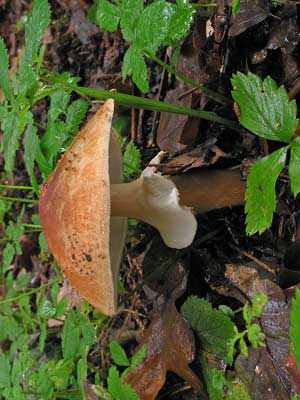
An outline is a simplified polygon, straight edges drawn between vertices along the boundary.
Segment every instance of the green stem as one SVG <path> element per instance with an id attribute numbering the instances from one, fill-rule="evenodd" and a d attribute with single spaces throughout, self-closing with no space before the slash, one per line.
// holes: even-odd
<path id="1" fill-rule="evenodd" d="M 194 87 L 199 89 L 204 92 L 207 96 L 212 98 L 218 102 L 222 104 L 232 105 L 232 101 L 226 97 L 210 89 L 206 88 L 206 87 L 195 82 L 191 79 L 179 72 L 174 68 L 160 59 L 160 58 L 148 52 L 144 52 L 145 55 L 153 61 L 157 63 L 184 82 Z"/>
<path id="2" fill-rule="evenodd" d="M 37 204 L 38 202 L 38 200 L 29 199 L 23 198 L 12 197 L 4 196 L 0 196 L 0 200 L 16 202 Z"/>
<path id="3" fill-rule="evenodd" d="M 182 106 L 166 102 L 135 96 L 125 94 L 111 91 L 83 87 L 70 84 L 56 77 L 51 76 L 43 79 L 53 83 L 59 83 L 66 88 L 84 96 L 87 96 L 102 100 L 111 98 L 115 100 L 117 104 L 129 107 L 134 107 L 140 109 L 144 109 L 152 111 L 164 112 L 168 112 L 177 114 L 181 114 L 204 119 L 225 125 L 235 130 L 239 131 L 239 125 L 235 122 L 219 116 L 215 112 L 198 111 Z"/>
<path id="4" fill-rule="evenodd" d="M 31 290 L 27 292 L 21 294 L 17 296 L 13 297 L 0 301 L 0 305 L 1 305 L 12 302 L 16 302 L 21 299 L 25 297 L 39 292 L 55 284 L 60 282 L 60 279 L 56 279 L 52 281 L 37 288 Z"/>
<path id="5" fill-rule="evenodd" d="M 11 189 L 28 190 L 33 190 L 35 189 L 31 186 L 24 186 L 14 185 L 0 184 L 0 188 Z"/>
<path id="6" fill-rule="evenodd" d="M 32 224 L 23 223 L 22 225 L 25 227 L 40 229 L 42 229 L 42 225 Z"/>

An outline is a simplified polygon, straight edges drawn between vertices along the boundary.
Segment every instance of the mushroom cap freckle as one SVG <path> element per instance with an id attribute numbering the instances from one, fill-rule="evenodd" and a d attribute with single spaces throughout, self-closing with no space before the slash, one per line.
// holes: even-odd
<path id="1" fill-rule="evenodd" d="M 122 180 L 122 154 L 116 133 L 111 129 L 111 125 L 114 108 L 114 101 L 109 99 L 105 103 L 78 134 L 59 162 L 55 170 L 49 177 L 42 189 L 39 204 L 39 211 L 46 239 L 50 250 L 56 259 L 64 275 L 70 280 L 71 284 L 83 297 L 104 314 L 111 315 L 116 311 L 118 272 L 127 229 L 127 219 L 123 217 L 113 218 L 112 231 L 110 229 L 110 182 L 119 184 Z M 111 167 L 111 180 L 109 173 L 109 167 Z"/>

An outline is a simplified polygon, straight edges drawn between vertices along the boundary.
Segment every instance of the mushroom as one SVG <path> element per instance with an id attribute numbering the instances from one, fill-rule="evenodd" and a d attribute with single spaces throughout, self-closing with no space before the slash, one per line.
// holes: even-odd
<path id="1" fill-rule="evenodd" d="M 149 166 L 143 172 L 141 177 L 130 183 L 122 183 L 122 155 L 116 132 L 111 127 L 114 105 L 113 100 L 109 99 L 105 103 L 78 134 L 59 162 L 55 170 L 49 177 L 42 189 L 39 204 L 39 210 L 46 239 L 50 249 L 64 273 L 69 279 L 73 287 L 96 308 L 105 314 L 110 315 L 116 311 L 118 273 L 127 229 L 127 216 L 139 219 L 157 228 L 166 244 L 171 247 L 181 249 L 191 244 L 198 228 L 194 213 L 235 204 L 243 204 L 245 187 L 239 176 L 238 171 L 229 170 L 223 171 L 209 171 L 175 177 L 163 176 L 156 172 L 155 166 Z M 158 163 L 164 155 L 162 151 L 152 161 L 152 165 Z"/>

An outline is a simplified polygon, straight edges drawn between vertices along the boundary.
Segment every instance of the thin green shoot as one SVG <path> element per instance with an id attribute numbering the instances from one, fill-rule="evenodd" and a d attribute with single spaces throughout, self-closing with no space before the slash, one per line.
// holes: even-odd
<path id="1" fill-rule="evenodd" d="M 22 198 L 12 197 L 4 196 L 0 196 L 0 200 L 8 201 L 13 202 L 27 203 L 36 204 L 38 203 L 38 200 Z"/>
<path id="2" fill-rule="evenodd" d="M 31 186 L 15 185 L 4 184 L 0 184 L 0 188 L 3 189 L 9 189 L 26 190 L 32 190 L 33 192 L 34 188 Z"/>
<path id="3" fill-rule="evenodd" d="M 46 284 L 39 286 L 41 287 L 35 288 L 33 289 L 21 294 L 20 295 L 5 299 L 5 300 L 0 301 L 0 305 L 1 305 L 12 302 L 16 302 L 23 298 L 27 296 L 32 296 L 30 295 L 38 293 L 54 285 L 55 284 L 60 282 L 60 279 L 56 279 L 51 281 Z"/>

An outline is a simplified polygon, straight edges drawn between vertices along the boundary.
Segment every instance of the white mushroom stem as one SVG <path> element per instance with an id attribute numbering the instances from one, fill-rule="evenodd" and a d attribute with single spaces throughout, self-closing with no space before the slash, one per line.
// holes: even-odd
<path id="1" fill-rule="evenodd" d="M 187 174 L 174 177 L 160 176 L 153 167 L 148 167 L 143 172 L 141 177 L 131 183 L 111 185 L 111 216 L 126 216 L 138 219 L 150 224 L 159 230 L 164 242 L 170 247 L 181 249 L 192 243 L 197 229 L 197 222 L 194 215 L 196 213 L 244 203 L 245 184 L 241 180 L 238 171 L 229 170 L 221 171 L 207 171 L 194 174 Z M 161 153 L 151 163 L 162 157 Z"/>

